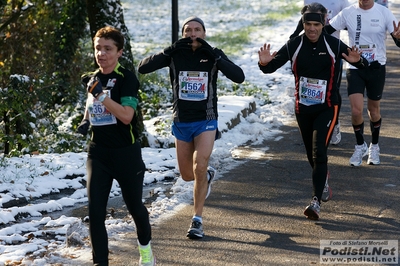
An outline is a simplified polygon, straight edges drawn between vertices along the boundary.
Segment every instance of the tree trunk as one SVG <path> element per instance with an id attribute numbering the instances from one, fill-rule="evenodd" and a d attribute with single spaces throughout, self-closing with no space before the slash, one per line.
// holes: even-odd
<path id="1" fill-rule="evenodd" d="M 123 54 L 120 60 L 121 65 L 130 70 L 135 72 L 134 63 L 133 57 L 131 49 L 129 33 L 124 21 L 123 13 L 123 9 L 120 1 L 118 0 L 113 1 L 101 0 L 87 0 L 87 10 L 89 21 L 92 40 L 97 30 L 108 25 L 112 26 L 118 29 L 124 35 L 125 41 L 124 45 Z"/>

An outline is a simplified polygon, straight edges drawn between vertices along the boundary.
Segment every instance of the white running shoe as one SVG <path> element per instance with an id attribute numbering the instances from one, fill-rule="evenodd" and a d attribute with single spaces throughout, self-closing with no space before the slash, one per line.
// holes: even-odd
<path id="1" fill-rule="evenodd" d="M 330 144 L 335 145 L 339 144 L 341 140 L 340 123 L 339 121 L 337 125 L 335 125 L 330 142 Z"/>
<path id="2" fill-rule="evenodd" d="M 367 145 L 365 141 L 364 144 L 360 145 L 355 145 L 355 150 L 353 154 L 350 159 L 350 165 L 353 166 L 360 166 L 362 162 L 363 157 L 367 155 L 369 150 Z"/>
<path id="3" fill-rule="evenodd" d="M 379 165 L 380 163 L 380 149 L 378 144 L 373 144 L 371 143 L 369 147 L 369 154 L 367 162 L 367 164 L 372 165 Z"/>

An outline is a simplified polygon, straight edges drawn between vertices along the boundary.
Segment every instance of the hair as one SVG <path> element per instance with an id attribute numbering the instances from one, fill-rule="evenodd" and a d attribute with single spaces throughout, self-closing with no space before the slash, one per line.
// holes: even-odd
<path id="1" fill-rule="evenodd" d="M 101 38 L 110 39 L 114 41 L 114 42 L 117 47 L 118 51 L 124 48 L 124 37 L 121 32 L 117 29 L 113 27 L 109 26 L 107 26 L 98 30 L 95 35 L 93 39 L 97 38 Z"/>
<path id="2" fill-rule="evenodd" d="M 308 13 L 316 13 L 327 14 L 327 10 L 322 4 L 315 2 L 312 3 L 307 5 L 305 5 L 301 10 L 301 14 Z"/>
<path id="3" fill-rule="evenodd" d="M 321 23 L 323 25 L 325 25 L 326 19 L 327 10 L 323 5 L 319 3 L 314 2 L 312 3 L 304 6 L 301 11 L 302 17 L 302 22 L 304 23 L 307 21 L 317 21 Z"/>

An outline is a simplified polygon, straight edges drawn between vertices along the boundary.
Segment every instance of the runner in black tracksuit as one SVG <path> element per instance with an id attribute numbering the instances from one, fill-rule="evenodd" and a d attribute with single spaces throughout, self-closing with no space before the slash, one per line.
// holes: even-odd
<path id="1" fill-rule="evenodd" d="M 322 196 L 328 175 L 327 162 L 327 149 L 335 123 L 338 118 L 338 106 L 339 102 L 337 80 L 340 69 L 340 59 L 350 60 L 353 65 L 360 67 L 368 65 L 367 61 L 360 56 L 357 49 L 349 50 L 349 47 L 338 39 L 322 32 L 322 27 L 325 21 L 324 16 L 327 12 L 322 12 L 325 8 L 320 4 L 314 3 L 309 5 L 303 16 L 305 33 L 288 41 L 279 51 L 270 55 L 269 46 L 264 44 L 259 53 L 260 57 L 259 66 L 262 73 L 272 73 L 290 60 L 295 80 L 295 114 L 306 150 L 308 160 L 313 170 L 312 174 L 313 186 L 313 199 L 310 205 L 306 207 L 305 215 L 310 219 L 319 219 L 320 200 L 328 201 L 331 195 L 330 188 L 328 194 L 323 200 Z"/>

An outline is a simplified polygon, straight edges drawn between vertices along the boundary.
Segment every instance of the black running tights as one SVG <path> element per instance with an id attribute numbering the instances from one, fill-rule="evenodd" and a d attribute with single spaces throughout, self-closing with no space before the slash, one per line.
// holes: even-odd
<path id="1" fill-rule="evenodd" d="M 97 265 L 108 265 L 108 237 L 105 225 L 106 211 L 109 195 L 113 182 L 113 178 L 117 180 L 121 189 L 123 198 L 129 211 L 132 216 L 135 223 L 138 239 L 141 244 L 146 245 L 151 239 L 151 230 L 148 212 L 142 201 L 143 177 L 144 179 L 145 166 L 142 157 L 140 144 L 136 143 L 128 147 L 117 149 L 109 149 L 97 146 L 93 143 L 89 146 L 87 165 L 87 185 L 89 208 L 89 228 L 92 246 L 93 263 Z"/>
<path id="2" fill-rule="evenodd" d="M 325 109 L 325 110 L 314 113 L 300 114 L 296 114 L 296 117 L 299 128 L 305 147 L 308 161 L 312 168 L 313 196 L 316 196 L 319 200 L 321 199 L 326 179 L 328 169 L 327 164 L 328 160 L 327 155 L 327 151 L 329 143 L 338 114 L 338 107 L 336 104 L 334 107 Z"/>

